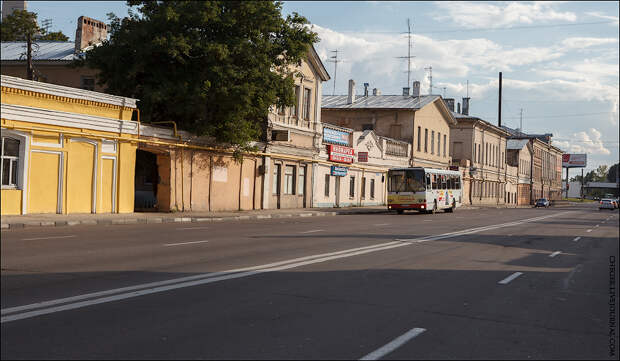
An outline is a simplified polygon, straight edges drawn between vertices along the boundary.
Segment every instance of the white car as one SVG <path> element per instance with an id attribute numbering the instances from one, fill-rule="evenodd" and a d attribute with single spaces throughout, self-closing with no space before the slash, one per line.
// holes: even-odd
<path id="1" fill-rule="evenodd" d="M 609 209 L 613 210 L 616 208 L 612 199 L 601 199 L 599 203 L 599 210 L 605 209 Z"/>

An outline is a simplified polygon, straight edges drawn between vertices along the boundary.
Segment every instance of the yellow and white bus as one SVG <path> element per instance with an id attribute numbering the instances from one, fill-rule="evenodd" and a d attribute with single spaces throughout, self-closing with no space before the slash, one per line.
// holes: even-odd
<path id="1" fill-rule="evenodd" d="M 421 212 L 434 213 L 439 210 L 443 210 L 447 212 L 452 212 L 462 204 L 462 177 L 460 172 L 456 171 L 435 169 L 419 167 L 414 167 L 410 168 L 396 168 L 388 170 L 388 210 L 396 210 L 400 215 L 406 210 L 417 210 Z"/>

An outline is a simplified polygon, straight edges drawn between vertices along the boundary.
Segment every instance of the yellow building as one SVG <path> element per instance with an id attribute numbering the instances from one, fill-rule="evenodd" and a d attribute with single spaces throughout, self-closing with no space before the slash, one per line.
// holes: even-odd
<path id="1" fill-rule="evenodd" d="M 136 99 L 110 95 L 97 92 L 33 81 L 2 75 L 1 80 L 1 185 L 1 215 L 11 215 L 41 213 L 125 213 L 134 211 L 134 179 L 138 129 L 138 123 L 131 120 L 136 107 Z"/>

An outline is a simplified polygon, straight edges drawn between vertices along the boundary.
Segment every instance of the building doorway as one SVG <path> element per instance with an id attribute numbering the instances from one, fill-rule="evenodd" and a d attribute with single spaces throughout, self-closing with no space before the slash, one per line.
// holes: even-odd
<path id="1" fill-rule="evenodd" d="M 158 211 L 157 190 L 159 182 L 159 176 L 157 162 L 157 155 L 150 152 L 138 149 L 136 152 L 135 184 L 134 211 L 139 212 L 154 211 Z"/>

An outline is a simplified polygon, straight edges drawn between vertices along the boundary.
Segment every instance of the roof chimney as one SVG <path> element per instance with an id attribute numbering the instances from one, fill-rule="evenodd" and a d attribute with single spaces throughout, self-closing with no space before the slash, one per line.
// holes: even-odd
<path id="1" fill-rule="evenodd" d="M 367 97 L 368 97 L 368 93 L 369 83 L 365 83 L 363 84 L 364 86 L 364 96 Z"/>
<path id="2" fill-rule="evenodd" d="M 465 115 L 469 115 L 469 102 L 470 98 L 468 97 L 463 97 L 462 103 L 463 105 L 462 111 L 463 110 L 462 114 Z"/>
<path id="3" fill-rule="evenodd" d="M 347 104 L 353 104 L 355 101 L 355 81 L 352 79 L 349 80 L 348 96 L 347 100 Z"/>
<path id="4" fill-rule="evenodd" d="M 461 111 L 461 104 L 459 103 L 457 103 L 457 113 L 459 113 L 460 115 Z"/>
<path id="5" fill-rule="evenodd" d="M 373 96 L 381 95 L 381 91 L 379 89 L 375 88 L 373 88 Z"/>
<path id="6" fill-rule="evenodd" d="M 446 105 L 450 110 L 450 111 L 454 112 L 455 108 L 455 99 L 453 98 L 445 98 L 444 100 L 446 104 Z"/>
<path id="7" fill-rule="evenodd" d="M 107 25 L 103 22 L 84 16 L 80 16 L 78 19 L 75 41 L 75 51 L 76 53 L 80 52 L 89 46 L 98 44 L 107 39 Z"/>
<path id="8" fill-rule="evenodd" d="M 415 97 L 419 97 L 420 95 L 420 82 L 418 81 L 414 81 L 412 85 L 412 96 Z"/>
<path id="9" fill-rule="evenodd" d="M 410 94 L 410 88 L 408 87 L 403 87 L 403 96 L 409 96 Z"/>

